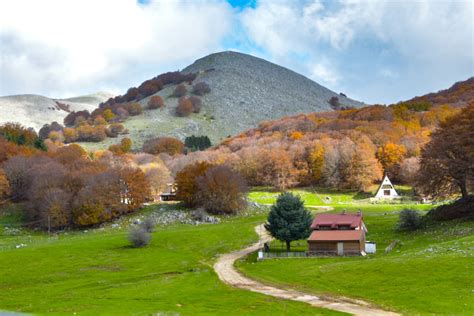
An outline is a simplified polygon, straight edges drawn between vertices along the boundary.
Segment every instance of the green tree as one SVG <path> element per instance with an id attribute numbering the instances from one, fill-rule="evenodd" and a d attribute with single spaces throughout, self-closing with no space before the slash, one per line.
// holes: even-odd
<path id="1" fill-rule="evenodd" d="M 305 209 L 303 202 L 300 197 L 287 192 L 280 195 L 277 199 L 276 204 L 272 206 L 271 210 L 268 217 L 268 222 L 265 227 L 273 237 L 281 241 L 285 241 L 287 251 L 290 251 L 290 245 L 292 241 L 306 238 L 310 235 L 312 218 L 310 212 Z"/>

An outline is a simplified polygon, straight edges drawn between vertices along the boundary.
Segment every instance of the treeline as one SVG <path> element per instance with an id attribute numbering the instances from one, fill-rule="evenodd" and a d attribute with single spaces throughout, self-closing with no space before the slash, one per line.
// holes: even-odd
<path id="1" fill-rule="evenodd" d="M 210 151 L 189 154 L 167 162 L 173 174 L 194 161 L 224 162 L 242 175 L 250 185 L 268 185 L 283 189 L 298 186 L 317 185 L 340 189 L 366 190 L 380 179 L 383 173 L 387 172 L 393 181 L 400 183 L 413 183 L 419 170 L 421 149 L 429 140 L 430 133 L 448 117 L 458 113 L 459 109 L 450 105 L 435 106 L 413 105 L 401 103 L 393 106 L 371 106 L 362 108 L 294 116 L 261 123 L 259 127 L 228 139 Z"/>
<path id="2" fill-rule="evenodd" d="M 64 146 L 50 146 L 47 152 L 31 146 L 13 143 L 0 136 L 0 203 L 11 201 L 25 203 L 25 217 L 28 222 L 33 222 L 37 227 L 55 229 L 95 225 L 133 211 L 140 207 L 143 202 L 157 196 L 171 179 L 168 170 L 159 157 L 145 153 L 133 154 L 115 154 L 110 151 L 99 151 L 89 154 L 81 147 L 75 144 Z M 19 132 L 25 129 L 17 126 Z"/>

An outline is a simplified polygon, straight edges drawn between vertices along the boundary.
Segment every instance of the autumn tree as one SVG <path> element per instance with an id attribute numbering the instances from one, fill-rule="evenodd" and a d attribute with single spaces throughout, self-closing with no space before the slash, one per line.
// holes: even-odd
<path id="1" fill-rule="evenodd" d="M 109 146 L 109 151 L 110 151 L 116 154 L 121 155 L 130 152 L 130 151 L 132 147 L 132 141 L 130 138 L 126 137 L 122 139 L 119 144 L 116 144 Z"/>
<path id="2" fill-rule="evenodd" d="M 0 169 L 0 205 L 4 203 L 10 195 L 10 185 L 8 181 L 7 177 L 3 169 Z"/>
<path id="3" fill-rule="evenodd" d="M 193 85 L 193 93 L 197 95 L 202 96 L 205 94 L 210 92 L 211 90 L 208 84 L 204 82 L 199 82 Z"/>
<path id="4" fill-rule="evenodd" d="M 162 97 L 158 95 L 155 95 L 150 98 L 148 102 L 148 108 L 150 109 L 154 109 L 163 108 L 164 106 L 164 102 Z"/>
<path id="5" fill-rule="evenodd" d="M 185 97 L 181 97 L 178 101 L 178 105 L 176 109 L 176 115 L 180 117 L 186 117 L 190 115 L 193 111 L 193 105 L 191 101 L 187 98 Z"/>
<path id="6" fill-rule="evenodd" d="M 430 142 L 422 149 L 420 164 L 420 170 L 418 174 L 417 187 L 422 194 L 438 198 L 448 197 L 460 193 L 463 199 L 469 196 L 474 180 L 474 104 L 471 104 L 458 114 L 447 119 L 445 122 L 441 123 L 439 129 L 432 133 Z"/>
<path id="7" fill-rule="evenodd" d="M 147 153 L 157 155 L 155 154 L 166 153 L 172 156 L 178 154 L 182 153 L 184 149 L 184 144 L 179 140 L 175 138 L 169 137 L 157 137 L 159 138 L 154 138 L 147 140 L 144 142 L 142 150 Z"/>
<path id="8" fill-rule="evenodd" d="M 209 212 L 215 214 L 223 213 L 228 214 L 234 214 L 246 207 L 245 195 L 247 188 L 245 181 L 239 174 L 227 166 L 223 165 L 219 165 L 208 169 L 205 174 L 197 178 L 196 180 L 198 188 L 197 196 L 198 204 L 203 207 Z"/>
<path id="9" fill-rule="evenodd" d="M 304 239 L 308 238 L 311 232 L 311 228 L 310 228 L 312 220 L 311 213 L 304 208 L 304 204 L 300 197 L 287 192 L 278 196 L 276 203 L 271 208 L 265 227 L 266 229 L 273 237 L 286 243 L 286 249 L 289 253 L 292 241 Z"/>
<path id="10" fill-rule="evenodd" d="M 207 171 L 212 165 L 206 162 L 200 162 L 188 165 L 176 174 L 175 180 L 178 188 L 177 193 L 177 198 L 185 203 L 188 207 L 193 207 L 199 204 L 199 199 L 198 195 L 199 187 L 197 182 L 197 178 L 204 175 Z"/>
<path id="11" fill-rule="evenodd" d="M 202 103 L 201 99 L 199 97 L 195 96 L 191 96 L 188 98 L 191 103 L 192 103 L 193 109 L 193 113 L 199 113 L 201 111 Z"/>
<path id="12" fill-rule="evenodd" d="M 377 157 L 386 172 L 392 176 L 398 179 L 398 171 L 399 165 L 403 159 L 407 151 L 406 150 L 405 146 L 396 144 L 391 142 L 388 142 L 377 150 Z"/>
<path id="13" fill-rule="evenodd" d="M 316 144 L 312 149 L 309 154 L 308 159 L 308 161 L 311 173 L 312 180 L 317 183 L 321 179 L 322 175 L 322 172 L 324 164 L 324 148 L 321 144 Z"/>
<path id="14" fill-rule="evenodd" d="M 185 96 L 187 92 L 186 86 L 184 84 L 181 84 L 177 85 L 172 94 L 172 96 L 180 98 L 181 97 Z"/>

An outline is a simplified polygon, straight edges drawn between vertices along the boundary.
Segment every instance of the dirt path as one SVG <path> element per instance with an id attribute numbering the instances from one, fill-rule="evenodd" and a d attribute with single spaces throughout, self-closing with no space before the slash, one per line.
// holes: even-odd
<path id="1" fill-rule="evenodd" d="M 255 243 L 244 249 L 220 256 L 218 260 L 214 265 L 214 269 L 222 281 L 232 286 L 275 297 L 290 300 L 304 302 L 316 307 L 320 307 L 352 314 L 357 315 L 398 315 L 398 314 L 375 308 L 363 301 L 341 298 L 324 298 L 290 289 L 282 289 L 270 286 L 264 284 L 246 277 L 239 273 L 234 266 L 235 261 L 253 252 L 257 251 L 260 247 L 261 243 L 267 242 L 272 239 L 266 231 L 262 224 L 254 228 L 260 237 L 260 242 Z"/>

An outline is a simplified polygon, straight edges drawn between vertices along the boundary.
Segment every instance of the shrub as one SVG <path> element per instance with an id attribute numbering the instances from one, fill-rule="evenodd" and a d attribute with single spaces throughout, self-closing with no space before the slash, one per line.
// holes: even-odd
<path id="1" fill-rule="evenodd" d="M 180 117 L 185 117 L 190 115 L 193 111 L 193 105 L 191 101 L 187 98 L 185 97 L 181 97 L 178 102 L 178 105 L 176 109 L 176 115 Z"/>
<path id="2" fill-rule="evenodd" d="M 163 108 L 164 106 L 164 102 L 162 97 L 157 95 L 151 97 L 148 102 L 148 108 L 150 109 L 154 109 Z"/>
<path id="3" fill-rule="evenodd" d="M 172 96 L 177 97 L 181 97 L 186 95 L 187 91 L 187 90 L 184 84 L 181 84 L 177 85 L 172 94 Z"/>
<path id="4" fill-rule="evenodd" d="M 202 103 L 201 99 L 200 98 L 195 96 L 191 96 L 190 98 L 189 96 L 189 101 L 191 101 L 193 108 L 193 112 L 195 113 L 199 113 L 201 111 Z"/>
<path id="5" fill-rule="evenodd" d="M 133 247 L 137 248 L 147 246 L 151 240 L 151 234 L 146 231 L 143 227 L 133 227 L 130 231 L 129 236 L 128 238 Z"/>
<path id="6" fill-rule="evenodd" d="M 102 116 L 104 120 L 108 122 L 112 121 L 116 117 L 114 113 L 113 113 L 111 109 L 107 109 L 103 112 Z"/>
<path id="7" fill-rule="evenodd" d="M 197 82 L 193 87 L 193 93 L 197 95 L 201 96 L 205 94 L 210 92 L 211 90 L 208 84 L 204 82 Z"/>
<path id="8" fill-rule="evenodd" d="M 142 150 L 147 153 L 157 155 L 155 154 L 166 153 L 170 155 L 174 155 L 182 153 L 184 149 L 184 144 L 179 140 L 175 138 L 169 137 L 161 137 L 157 138 L 150 139 L 145 141 L 143 145 Z"/>
<path id="9" fill-rule="evenodd" d="M 122 124 L 118 123 L 114 123 L 110 125 L 105 131 L 108 137 L 114 138 L 119 136 L 118 135 L 124 131 L 124 127 Z"/>
<path id="10" fill-rule="evenodd" d="M 335 96 L 331 97 L 328 101 L 329 105 L 330 103 L 331 108 L 335 110 L 339 110 L 341 107 L 341 105 L 338 97 Z"/>
<path id="11" fill-rule="evenodd" d="M 141 226 L 147 233 L 151 233 L 153 232 L 156 225 L 156 221 L 151 217 L 146 217 L 142 223 L 141 222 Z"/>
<path id="12" fill-rule="evenodd" d="M 127 104 L 126 109 L 131 116 L 135 116 L 141 114 L 143 111 L 142 107 L 140 104 L 140 103 L 135 102 L 133 103 Z"/>
<path id="13" fill-rule="evenodd" d="M 405 209 L 400 212 L 399 219 L 397 226 L 397 230 L 402 231 L 413 231 L 418 229 L 422 227 L 423 225 L 423 221 L 422 217 L 417 211 L 408 209 Z"/>
<path id="14" fill-rule="evenodd" d="M 73 128 L 64 128 L 63 132 L 64 140 L 65 143 L 69 143 L 74 142 L 78 139 L 78 136 L 76 130 Z"/>

